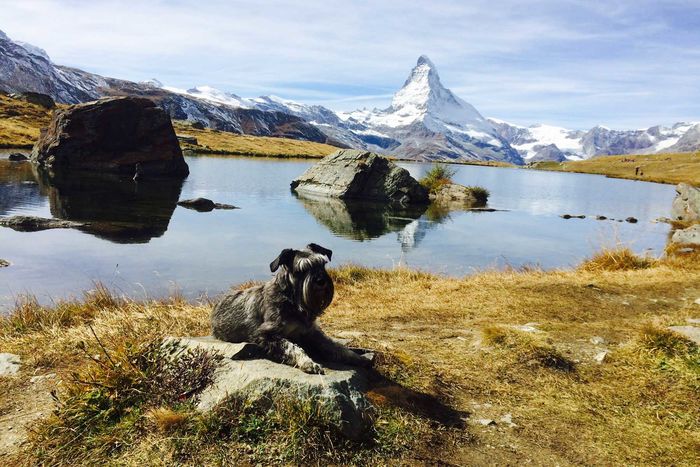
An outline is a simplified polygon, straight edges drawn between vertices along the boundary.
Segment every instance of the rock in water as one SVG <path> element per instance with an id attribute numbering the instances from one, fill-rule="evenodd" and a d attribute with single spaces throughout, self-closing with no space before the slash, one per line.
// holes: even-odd
<path id="1" fill-rule="evenodd" d="M 694 187 L 685 183 L 680 183 L 676 188 L 677 195 L 673 202 L 672 209 L 672 220 L 680 221 L 693 222 L 700 221 L 700 188 Z"/>
<path id="2" fill-rule="evenodd" d="M 55 112 L 48 128 L 43 130 L 32 152 L 32 161 L 55 173 L 82 170 L 134 174 L 138 163 L 141 176 L 151 176 L 186 177 L 190 171 L 183 157 L 169 116 L 149 99 L 130 97 L 113 97 L 76 105 Z"/>
<path id="3" fill-rule="evenodd" d="M 13 216 L 0 218 L 0 226 L 7 227 L 20 232 L 33 232 L 51 229 L 64 228 L 81 228 L 87 225 L 84 223 L 58 219 L 44 218 L 33 216 L 16 215 L 18 216 Z"/>
<path id="4" fill-rule="evenodd" d="M 199 349 L 216 353 L 224 357 L 222 364 L 215 375 L 213 383 L 199 394 L 198 411 L 208 411 L 232 397 L 241 397 L 251 403 L 258 401 L 272 400 L 277 397 L 298 398 L 316 405 L 319 410 L 332 414 L 337 421 L 339 431 L 349 438 L 357 440 L 369 437 L 372 431 L 371 405 L 362 392 L 369 386 L 362 370 L 343 366 L 324 367 L 326 375 L 312 375 L 295 368 L 260 358 L 255 346 L 245 343 L 228 343 L 209 337 L 187 337 L 177 338 L 171 337 L 165 339 L 165 344 L 174 342 L 184 349 Z"/>
<path id="5" fill-rule="evenodd" d="M 215 209 L 229 210 L 238 209 L 236 206 L 227 204 L 216 203 L 209 199 L 200 197 L 200 198 L 189 199 L 180 201 L 177 204 L 183 207 L 201 212 L 209 212 Z"/>
<path id="6" fill-rule="evenodd" d="M 428 192 L 408 172 L 382 156 L 371 152 L 355 150 L 339 150 L 320 161 L 291 183 L 292 189 L 300 194 L 334 197 L 344 199 L 359 199 L 407 204 L 429 204 Z"/>
<path id="7" fill-rule="evenodd" d="M 480 199 L 471 188 L 461 185 L 453 183 L 446 183 L 429 195 L 430 199 L 435 202 L 453 205 L 482 206 L 486 204 L 486 199 Z"/>

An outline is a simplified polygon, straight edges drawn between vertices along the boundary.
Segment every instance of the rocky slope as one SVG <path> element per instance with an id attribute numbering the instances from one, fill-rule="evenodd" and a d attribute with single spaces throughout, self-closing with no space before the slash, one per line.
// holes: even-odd
<path id="1" fill-rule="evenodd" d="M 210 128 L 237 133 L 261 136 L 276 136 L 320 142 L 326 142 L 330 139 L 321 131 L 301 118 L 287 113 L 249 108 L 241 108 L 169 91 L 161 87 L 154 81 L 139 83 L 104 77 L 80 70 L 54 64 L 44 51 L 32 45 L 14 42 L 0 31 L 0 90 L 7 92 L 21 92 L 30 91 L 48 94 L 58 102 L 72 104 L 93 100 L 100 97 L 126 95 L 146 97 L 154 101 L 169 113 L 172 118 L 199 122 Z"/>
<path id="2" fill-rule="evenodd" d="M 646 154 L 695 151 L 700 149 L 700 122 L 680 122 L 670 127 L 654 126 L 646 129 L 632 130 L 614 130 L 601 126 L 597 126 L 587 131 L 573 130 L 547 125 L 535 125 L 527 127 L 512 124 L 498 119 L 490 118 L 489 120 L 503 138 L 507 140 L 521 155 L 528 162 L 547 160 L 561 161 L 565 159 L 585 159 L 596 156 L 626 154 Z"/>

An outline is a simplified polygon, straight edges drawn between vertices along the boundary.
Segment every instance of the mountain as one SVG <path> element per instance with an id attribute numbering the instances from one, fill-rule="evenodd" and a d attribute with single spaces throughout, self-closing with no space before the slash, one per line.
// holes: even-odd
<path id="1" fill-rule="evenodd" d="M 393 97 L 391 106 L 384 110 L 356 111 L 345 115 L 347 121 L 359 123 L 397 140 L 400 144 L 396 148 L 392 148 L 392 154 L 410 159 L 429 160 L 439 159 L 456 160 L 495 160 L 521 164 L 521 157 L 484 117 L 472 106 L 443 86 L 435 66 L 427 56 L 421 56 L 402 87 Z"/>
<path id="2" fill-rule="evenodd" d="M 10 93 L 31 91 L 48 94 L 58 102 L 72 104 L 88 101 L 107 96 L 130 95 L 146 97 L 154 101 L 170 114 L 172 118 L 201 123 L 210 128 L 242 134 L 285 137 L 312 141 L 334 143 L 324 133 L 298 116 L 278 111 L 268 111 L 255 108 L 243 108 L 170 91 L 155 80 L 138 83 L 101 76 L 80 70 L 54 64 L 44 50 L 32 45 L 13 41 L 0 30 L 0 90 Z"/>
<path id="3" fill-rule="evenodd" d="M 668 152 L 683 152 L 700 150 L 700 122 L 680 122 L 671 127 L 655 126 L 646 129 L 632 130 L 614 130 L 601 126 L 597 126 L 587 131 L 573 130 L 547 125 L 519 126 L 497 119 L 489 119 L 501 136 L 528 162 L 547 160 L 583 159 L 598 156 L 624 154 L 650 154 Z"/>

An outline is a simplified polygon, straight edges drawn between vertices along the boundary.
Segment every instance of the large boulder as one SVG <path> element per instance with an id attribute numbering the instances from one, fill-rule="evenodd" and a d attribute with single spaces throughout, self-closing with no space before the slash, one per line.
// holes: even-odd
<path id="1" fill-rule="evenodd" d="M 428 192 L 408 172 L 382 156 L 371 152 L 356 150 L 338 150 L 311 167 L 302 175 L 291 183 L 291 188 L 299 194 L 317 196 L 326 196 L 344 199 L 358 199 L 406 204 L 429 204 Z"/>
<path id="2" fill-rule="evenodd" d="M 672 204 L 672 210 L 671 217 L 673 221 L 700 222 L 700 188 L 694 187 L 685 183 L 680 183 L 676 188 L 677 195 Z"/>
<path id="3" fill-rule="evenodd" d="M 47 109 L 51 109 L 55 108 L 55 103 L 52 97 L 48 95 L 40 93 L 34 92 L 25 92 L 21 93 L 15 93 L 10 95 L 12 98 L 33 104 L 41 106 Z"/>
<path id="4" fill-rule="evenodd" d="M 183 156 L 169 116 L 149 99 L 129 97 L 113 97 L 76 105 L 56 111 L 48 128 L 43 131 L 32 152 L 32 161 L 53 172 L 69 172 L 81 170 L 116 172 L 134 174 L 138 171 L 139 176 L 163 176 L 184 177 L 188 175 L 189 170 Z"/>
<path id="5" fill-rule="evenodd" d="M 176 344 L 183 349 L 198 349 L 217 354 L 223 357 L 222 363 L 215 375 L 213 383 L 199 394 L 197 409 L 204 412 L 209 411 L 233 397 L 241 398 L 250 403 L 274 399 L 279 397 L 304 400 L 316 405 L 318 410 L 331 414 L 336 421 L 338 430 L 350 439 L 361 439 L 369 437 L 372 432 L 371 406 L 363 392 L 368 388 L 368 381 L 362 370 L 349 367 L 324 365 L 325 375 L 311 375 L 291 366 L 276 363 L 260 357 L 260 350 L 253 344 L 224 342 L 211 337 L 170 337 L 165 340 L 164 345 Z"/>

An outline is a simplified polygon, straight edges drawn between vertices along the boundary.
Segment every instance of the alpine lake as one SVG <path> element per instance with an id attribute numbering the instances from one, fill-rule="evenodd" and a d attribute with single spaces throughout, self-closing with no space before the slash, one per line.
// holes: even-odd
<path id="1" fill-rule="evenodd" d="M 668 215 L 675 193 L 674 186 L 589 175 L 454 164 L 456 183 L 486 187 L 491 193 L 487 206 L 498 211 L 451 210 L 434 205 L 418 208 L 393 209 L 381 204 L 324 199 L 304 199 L 292 193 L 288 184 L 316 161 L 310 160 L 201 156 L 185 157 L 191 172 L 186 181 L 138 181 L 108 177 L 82 177 L 59 183 L 45 179 L 29 162 L 9 162 L 9 151 L 0 152 L 0 216 L 29 215 L 87 222 L 84 228 L 22 232 L 0 227 L 0 257 L 11 264 L 0 269 L 0 313 L 7 312 L 22 295 L 33 294 L 42 303 L 79 296 L 99 282 L 115 292 L 135 299 L 154 298 L 177 292 L 192 300 L 202 295 L 213 296 L 240 282 L 270 278 L 269 263 L 285 248 L 300 248 L 312 241 L 334 251 L 331 267 L 349 263 L 385 268 L 408 267 L 458 277 L 486 268 L 570 268 L 599 249 L 623 244 L 642 254 L 661 255 L 668 238 L 669 226 L 653 220 Z M 178 200 L 203 196 L 219 203 L 233 204 L 241 209 L 200 212 L 177 206 Z M 399 163 L 418 179 L 432 166 L 425 163 Z M 585 219 L 562 219 L 561 214 L 586 215 Z M 638 223 L 618 222 L 629 217 L 638 218 Z"/>

